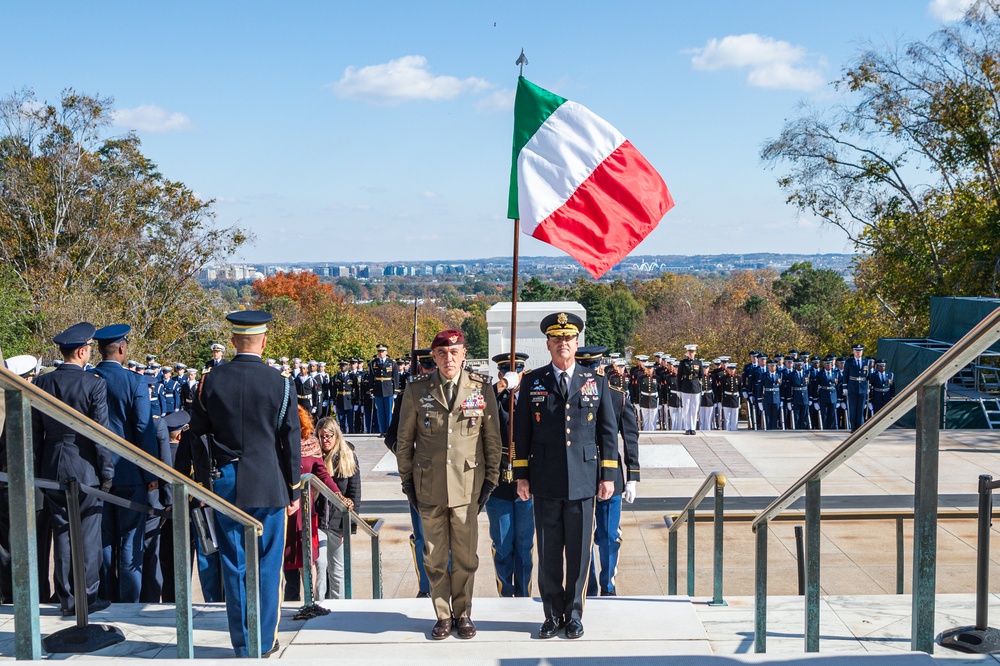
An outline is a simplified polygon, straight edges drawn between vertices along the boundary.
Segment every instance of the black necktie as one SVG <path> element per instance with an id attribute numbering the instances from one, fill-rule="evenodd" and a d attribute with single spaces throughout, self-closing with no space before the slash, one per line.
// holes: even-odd
<path id="1" fill-rule="evenodd" d="M 560 376 L 560 389 L 564 398 L 568 398 L 568 372 L 563 371 Z"/>

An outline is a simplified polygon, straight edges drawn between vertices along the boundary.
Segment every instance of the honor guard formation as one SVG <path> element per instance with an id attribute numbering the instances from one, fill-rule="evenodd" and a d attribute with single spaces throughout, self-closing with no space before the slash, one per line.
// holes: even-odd
<path id="1" fill-rule="evenodd" d="M 420 597 L 430 598 L 436 617 L 430 638 L 474 638 L 473 589 L 478 565 L 478 515 L 487 512 L 497 591 L 502 597 L 532 597 L 533 549 L 537 546 L 537 592 L 544 608 L 537 637 L 582 637 L 585 596 L 615 596 L 622 504 L 634 502 L 638 490 L 640 432 L 737 430 L 741 420 L 752 430 L 854 430 L 894 396 L 894 379 L 882 359 L 865 358 L 863 345 L 854 345 L 848 358 L 791 350 L 787 355 L 752 352 L 741 370 L 732 358 L 697 359 L 698 345 L 688 343 L 680 360 L 661 352 L 627 358 L 604 347 L 578 347 L 585 322 L 573 313 L 551 313 L 540 322 L 549 358 L 535 370 L 525 371 L 526 353 L 494 355 L 498 380 L 466 370 L 465 339 L 458 328 L 438 332 L 429 348 L 414 350 L 412 358 L 390 358 L 387 345 L 378 344 L 372 359 L 344 358 L 331 376 L 324 361 L 264 357 L 270 313 L 243 310 L 228 315 L 236 355 L 226 361 L 226 344 L 213 343 L 205 367 L 129 360 L 130 326 L 76 324 L 52 338 L 61 358 L 45 369 L 33 355 L 7 359 L 6 367 L 148 454 L 174 467 L 256 518 L 265 527 L 259 541 L 260 628 L 267 655 L 279 649 L 275 637 L 280 601 L 298 600 L 302 566 L 317 565 L 315 598 L 341 598 L 344 588 L 343 515 L 322 497 L 313 506 L 314 562 L 303 562 L 299 476 L 311 472 L 355 512 L 361 504 L 359 461 L 345 435 L 370 433 L 382 437 L 397 459 L 402 495 L 409 502 L 412 553 Z M 38 515 L 40 600 L 59 604 L 64 615 L 75 614 L 73 584 L 84 584 L 90 613 L 114 603 L 173 602 L 171 489 L 134 464 L 107 451 L 47 416 L 33 411 L 32 428 L 38 477 L 62 482 L 75 478 L 87 491 L 80 494 L 85 579 L 72 581 L 68 511 L 64 492 L 45 490 Z M 243 527 L 206 507 L 192 506 L 192 556 L 196 559 L 204 600 L 226 602 L 230 637 L 236 656 L 247 656 L 246 560 Z M 8 522 L 0 537 L 0 601 L 12 602 Z M 6 438 L 0 450 L 6 472 Z"/>

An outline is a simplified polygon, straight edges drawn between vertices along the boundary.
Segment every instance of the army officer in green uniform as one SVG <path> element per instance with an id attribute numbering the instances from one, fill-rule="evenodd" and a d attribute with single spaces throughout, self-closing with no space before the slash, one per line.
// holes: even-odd
<path id="1" fill-rule="evenodd" d="M 501 447 L 497 402 L 488 377 L 462 370 L 466 352 L 462 330 L 450 329 L 438 333 L 430 346 L 438 369 L 430 374 L 413 376 L 401 399 L 396 457 L 404 494 L 418 510 L 422 521 L 425 539 L 423 557 L 437 620 L 431 632 L 432 639 L 441 640 L 450 636 L 453 629 L 459 638 L 472 638 L 477 632 L 471 617 L 474 576 L 478 566 L 478 516 L 498 481 Z"/>

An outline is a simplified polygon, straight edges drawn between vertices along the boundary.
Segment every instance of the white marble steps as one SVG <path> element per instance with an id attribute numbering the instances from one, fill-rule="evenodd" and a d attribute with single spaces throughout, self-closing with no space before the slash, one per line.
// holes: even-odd
<path id="1" fill-rule="evenodd" d="M 475 599 L 473 614 L 478 630 L 477 636 L 469 641 L 453 636 L 442 641 L 430 640 L 429 633 L 434 621 L 433 609 L 427 599 L 394 599 L 388 608 L 384 602 L 368 600 L 325 602 L 331 614 L 308 621 L 282 653 L 282 659 L 307 659 L 328 656 L 331 644 L 343 647 L 341 654 L 352 659 L 380 658 L 400 654 L 409 659 L 462 660 L 477 658 L 578 658 L 607 656 L 708 655 L 712 653 L 707 634 L 687 597 L 638 597 L 592 598 L 587 601 L 584 618 L 585 636 L 571 641 L 561 636 L 546 640 L 537 639 L 537 630 L 543 618 L 541 602 L 536 599 Z"/>

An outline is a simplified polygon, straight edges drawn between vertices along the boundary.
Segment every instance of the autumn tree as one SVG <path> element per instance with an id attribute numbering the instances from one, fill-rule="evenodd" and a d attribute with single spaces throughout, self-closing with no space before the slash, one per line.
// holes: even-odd
<path id="1" fill-rule="evenodd" d="M 243 229 L 215 227 L 212 201 L 202 201 L 183 183 L 167 179 L 142 152 L 138 137 L 131 133 L 116 137 L 108 137 L 114 101 L 65 91 L 58 105 L 38 102 L 32 92 L 25 90 L 0 100 L 0 261 L 12 268 L 21 286 L 31 294 L 30 314 L 35 337 L 39 347 L 64 326 L 85 319 L 99 323 L 123 320 L 133 327 L 133 349 L 190 357 L 221 332 L 221 301 L 208 296 L 194 280 L 197 273 L 207 262 L 223 260 L 249 239 Z"/>
<path id="2" fill-rule="evenodd" d="M 830 111 L 809 110 L 786 124 L 779 137 L 768 142 L 762 150 L 763 161 L 789 169 L 778 181 L 793 205 L 842 230 L 856 248 L 855 280 L 859 298 L 876 305 L 892 323 L 896 335 L 924 335 L 927 331 L 930 295 L 997 296 L 1000 291 L 1000 103 L 1000 0 L 978 0 L 960 23 L 900 48 L 868 48 L 857 56 L 833 86 L 843 96 Z"/>

